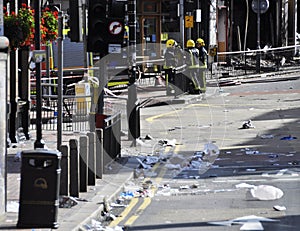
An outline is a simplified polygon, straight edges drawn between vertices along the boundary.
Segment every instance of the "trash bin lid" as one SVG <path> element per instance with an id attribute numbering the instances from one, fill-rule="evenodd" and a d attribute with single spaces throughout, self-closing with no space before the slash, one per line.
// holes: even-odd
<path id="1" fill-rule="evenodd" d="M 25 150 L 21 152 L 22 157 L 38 157 L 55 158 L 57 159 L 61 158 L 61 152 L 60 152 L 56 150 L 40 149 L 36 149 L 32 150 Z"/>

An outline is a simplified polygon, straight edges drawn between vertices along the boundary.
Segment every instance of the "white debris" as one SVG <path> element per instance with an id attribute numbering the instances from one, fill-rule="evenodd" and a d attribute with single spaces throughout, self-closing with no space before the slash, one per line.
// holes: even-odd
<path id="1" fill-rule="evenodd" d="M 247 150 L 244 152 L 248 155 L 259 154 L 260 152 L 256 150 Z"/>
<path id="2" fill-rule="evenodd" d="M 181 191 L 182 190 L 184 189 L 188 189 L 191 188 L 187 185 L 184 185 L 180 186 Z"/>
<path id="3" fill-rule="evenodd" d="M 234 186 L 237 188 L 253 188 L 257 186 L 246 183 L 241 183 L 237 185 Z"/>
<path id="4" fill-rule="evenodd" d="M 59 199 L 59 207 L 62 208 L 70 208 L 78 204 L 78 199 L 74 198 L 76 197 L 68 196 L 60 196 Z"/>
<path id="5" fill-rule="evenodd" d="M 147 143 L 143 140 L 139 138 L 137 140 L 136 138 L 136 143 L 142 146 L 143 147 L 150 147 L 153 146 L 149 143 Z"/>
<path id="6" fill-rule="evenodd" d="M 270 134 L 263 134 L 265 135 L 261 135 L 260 138 L 263 139 L 273 139 L 274 137 L 274 135 Z"/>
<path id="7" fill-rule="evenodd" d="M 159 157 L 155 156 L 146 156 L 144 160 L 142 162 L 148 165 L 156 164 L 159 160 Z"/>
<path id="8" fill-rule="evenodd" d="M 93 220 L 92 218 L 91 223 L 90 225 L 86 225 L 87 230 L 103 230 L 103 226 L 102 226 L 101 222 L 94 219 Z"/>
<path id="9" fill-rule="evenodd" d="M 14 158 L 14 162 L 18 162 L 21 161 L 21 151 L 19 151 L 15 154 Z"/>
<path id="10" fill-rule="evenodd" d="M 284 194 L 282 190 L 273 186 L 269 185 L 260 185 L 250 189 L 250 192 L 253 197 L 259 200 L 275 200 L 281 198 Z"/>
<path id="11" fill-rule="evenodd" d="M 137 160 L 140 164 L 142 168 L 146 169 L 150 169 L 152 167 L 149 165 L 144 163 L 138 158 L 136 158 Z"/>
<path id="12" fill-rule="evenodd" d="M 286 209 L 286 207 L 284 206 L 277 205 L 273 206 L 273 209 L 277 211 L 285 211 Z"/>
<path id="13" fill-rule="evenodd" d="M 206 161 L 207 161 L 212 164 L 220 153 L 218 146 L 214 145 L 216 144 L 210 143 L 208 143 L 204 145 L 204 149 L 203 151 L 204 155 L 203 160 Z"/>
<path id="14" fill-rule="evenodd" d="M 164 166 L 168 169 L 171 170 L 180 170 L 181 168 L 180 164 L 174 164 L 168 163 Z"/>
<path id="15" fill-rule="evenodd" d="M 245 188 L 250 190 L 250 193 L 253 198 L 260 200 L 275 200 L 281 198 L 283 195 L 284 194 L 282 190 L 273 186 L 267 185 L 259 185 L 257 186 L 245 183 L 241 183 L 237 185 L 234 186 L 237 188 Z"/>
<path id="16" fill-rule="evenodd" d="M 249 121 L 244 121 L 242 126 L 242 130 L 243 129 L 255 128 L 253 125 L 251 120 L 247 120 Z"/>
<path id="17" fill-rule="evenodd" d="M 205 154 L 206 155 L 214 156 L 219 155 L 220 152 L 218 147 L 214 144 L 210 143 L 208 143 L 204 145 L 204 151 L 203 151 Z"/>
<path id="18" fill-rule="evenodd" d="M 174 147 L 176 144 L 176 139 L 168 140 L 170 139 L 165 139 L 163 140 L 159 140 L 158 143 L 163 146 L 165 147 L 168 146 Z"/>

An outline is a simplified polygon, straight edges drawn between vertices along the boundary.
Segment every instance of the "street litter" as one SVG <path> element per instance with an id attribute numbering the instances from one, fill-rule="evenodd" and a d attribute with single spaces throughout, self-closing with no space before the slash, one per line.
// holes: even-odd
<path id="1" fill-rule="evenodd" d="M 249 121 L 244 121 L 242 126 L 241 129 L 244 129 L 255 128 L 255 125 L 254 127 L 251 120 L 247 120 Z"/>
<path id="2" fill-rule="evenodd" d="M 144 142 L 146 141 L 140 138 L 138 138 L 137 140 L 136 138 L 136 143 L 144 147 L 151 147 L 152 145 L 148 143 Z"/>
<path id="3" fill-rule="evenodd" d="M 266 135 L 261 135 L 260 138 L 263 139 L 273 139 L 274 137 L 274 135 L 270 134 L 264 134 Z"/>
<path id="4" fill-rule="evenodd" d="M 92 219 L 91 222 L 91 224 L 86 224 L 85 227 L 87 230 L 103 230 L 103 226 L 102 226 L 101 222 L 94 219 Z"/>
<path id="5" fill-rule="evenodd" d="M 202 159 L 204 160 L 202 161 L 209 162 L 211 164 L 213 164 L 217 157 L 220 153 L 218 146 L 212 143 L 208 143 L 204 145 L 204 149 L 203 151 L 204 155 Z"/>
<path id="6" fill-rule="evenodd" d="M 168 140 L 169 139 L 165 139 L 163 140 L 159 140 L 158 143 L 163 146 L 166 147 L 166 146 L 170 146 L 174 147 L 176 144 L 176 139 Z"/>
<path id="7" fill-rule="evenodd" d="M 250 155 L 255 154 L 259 154 L 260 152 L 256 150 L 247 150 L 246 149 L 245 154 Z"/>
<path id="8" fill-rule="evenodd" d="M 125 191 L 127 192 L 122 192 L 120 195 L 120 197 L 126 199 L 130 199 L 134 197 L 135 196 L 133 192 L 131 191 Z"/>
<path id="9" fill-rule="evenodd" d="M 215 144 L 209 143 L 208 143 L 204 145 L 204 151 L 202 151 L 206 154 L 204 155 L 214 156 L 219 155 L 220 151 L 219 153 L 219 149 Z"/>
<path id="10" fill-rule="evenodd" d="M 144 138 L 146 140 L 153 140 L 153 137 L 151 135 L 147 134 Z"/>
<path id="11" fill-rule="evenodd" d="M 290 135 L 288 136 L 283 137 L 279 140 L 293 140 L 298 138 L 296 137 L 294 137 Z"/>
<path id="12" fill-rule="evenodd" d="M 184 186 L 180 186 L 181 191 L 182 190 L 191 188 L 187 185 L 182 185 Z"/>
<path id="13" fill-rule="evenodd" d="M 156 177 L 158 174 L 156 172 L 149 169 L 145 169 L 144 172 L 144 177 Z"/>
<path id="14" fill-rule="evenodd" d="M 257 186 L 253 187 L 255 188 L 250 189 L 250 192 L 253 197 L 254 198 L 260 200 L 273 200 L 280 199 L 284 194 L 282 190 L 273 186 L 267 185 L 261 185 Z"/>
<path id="15" fill-rule="evenodd" d="M 150 190 L 142 189 L 138 189 L 134 191 L 126 191 L 121 193 L 120 196 L 121 199 L 129 199 L 141 197 L 153 197 L 153 196 Z"/>
<path id="16" fill-rule="evenodd" d="M 180 164 L 174 164 L 169 163 L 165 164 L 165 167 L 170 170 L 180 170 L 181 168 Z"/>
<path id="17" fill-rule="evenodd" d="M 109 205 L 112 207 L 116 207 L 114 208 L 118 207 L 117 208 L 127 207 L 127 205 L 118 203 L 114 203 L 114 202 Z"/>
<path id="18" fill-rule="evenodd" d="M 273 200 L 280 199 L 284 194 L 282 190 L 273 186 L 267 185 L 259 185 L 257 186 L 245 183 L 242 183 L 235 186 L 237 188 L 245 188 L 250 190 L 250 193 L 253 198 L 260 200 Z"/>
<path id="19" fill-rule="evenodd" d="M 91 224 L 88 224 L 84 225 L 85 230 L 96 231 L 96 230 L 99 231 L 123 231 L 124 229 L 122 227 L 118 226 L 112 227 L 114 228 L 110 227 L 103 226 L 101 222 L 94 219 L 92 219 L 91 222 Z"/>
<path id="20" fill-rule="evenodd" d="M 158 161 L 159 163 L 159 157 L 155 156 L 146 156 L 142 162 L 148 165 L 153 165 L 157 163 Z"/>
<path id="21" fill-rule="evenodd" d="M 21 151 L 18 151 L 14 157 L 14 162 L 18 162 L 21 161 Z"/>
<path id="22" fill-rule="evenodd" d="M 285 211 L 286 209 L 286 207 L 284 206 L 277 205 L 273 206 L 273 209 L 276 211 Z"/>
<path id="23" fill-rule="evenodd" d="M 78 200 L 74 197 L 68 196 L 60 196 L 59 199 L 59 208 L 70 208 L 78 204 Z"/>
<path id="24" fill-rule="evenodd" d="M 144 161 L 142 161 L 138 158 L 136 158 L 137 160 L 140 164 L 139 168 L 148 169 L 152 168 L 151 167 L 151 166 L 145 163 L 142 162 Z"/>
<path id="25" fill-rule="evenodd" d="M 246 183 L 241 183 L 234 186 L 237 188 L 252 188 L 256 186 L 254 185 L 253 185 Z"/>
<path id="26" fill-rule="evenodd" d="M 277 154 L 269 154 L 268 157 L 271 158 L 278 158 L 280 156 Z"/>

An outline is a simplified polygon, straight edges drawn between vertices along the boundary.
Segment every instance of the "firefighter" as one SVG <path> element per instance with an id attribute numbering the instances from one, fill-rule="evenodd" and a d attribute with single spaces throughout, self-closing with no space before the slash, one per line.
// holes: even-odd
<path id="1" fill-rule="evenodd" d="M 199 50 L 195 47 L 195 43 L 194 40 L 190 39 L 188 39 L 186 45 L 186 50 L 185 48 L 186 53 L 187 75 L 189 79 L 188 84 L 188 90 L 190 94 L 195 94 L 200 93 L 200 87 L 198 79 L 199 65 Z"/>
<path id="2" fill-rule="evenodd" d="M 206 66 L 207 54 L 207 50 L 205 48 L 205 43 L 203 39 L 202 38 L 198 38 L 196 41 L 196 47 L 199 51 L 199 60 L 203 63 L 201 64 Z"/>
<path id="3" fill-rule="evenodd" d="M 196 47 L 199 51 L 200 71 L 199 69 L 198 81 L 200 85 L 200 91 L 203 93 L 207 92 L 206 91 L 206 84 L 205 69 L 208 67 L 206 66 L 207 60 L 207 51 L 205 48 L 205 43 L 203 39 L 202 38 L 198 38 L 196 41 Z"/>
<path id="4" fill-rule="evenodd" d="M 177 43 L 176 42 L 174 39 L 168 39 L 166 43 L 166 50 L 164 55 L 165 61 L 165 69 L 170 68 L 172 68 L 176 66 L 176 65 L 175 48 Z"/>
<path id="5" fill-rule="evenodd" d="M 164 63 L 165 78 L 166 84 L 166 91 L 167 95 L 171 95 L 175 93 L 174 85 L 175 79 L 175 69 L 177 65 L 176 53 L 176 49 L 177 43 L 174 39 L 168 39 L 166 43 L 166 49 L 164 55 L 165 62 Z"/>

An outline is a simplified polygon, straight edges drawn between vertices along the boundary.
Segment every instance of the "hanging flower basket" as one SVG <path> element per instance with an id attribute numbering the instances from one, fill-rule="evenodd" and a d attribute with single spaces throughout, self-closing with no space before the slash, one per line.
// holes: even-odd
<path id="1" fill-rule="evenodd" d="M 12 49 L 16 49 L 21 47 L 30 45 L 31 41 L 34 36 L 34 11 L 28 7 L 27 6 L 26 4 L 22 4 L 22 8 L 19 9 L 17 14 L 14 12 L 10 12 L 12 13 L 7 12 L 6 8 L 4 8 L 4 35 L 8 38 L 10 42 L 10 46 Z"/>
<path id="2" fill-rule="evenodd" d="M 9 40 L 11 49 L 15 49 L 29 46 L 34 43 L 35 26 L 34 23 L 34 10 L 25 4 L 22 4 L 17 13 L 13 12 L 9 13 L 4 6 L 4 34 Z M 42 12 L 41 17 L 41 43 L 46 44 L 49 42 L 56 40 L 58 33 L 58 12 L 52 12 L 49 8 L 45 8 Z"/>
<path id="3" fill-rule="evenodd" d="M 58 13 L 57 11 L 53 11 L 53 12 L 47 7 L 44 9 L 43 9 L 41 17 L 41 40 L 43 44 L 46 44 L 55 40 L 57 40 L 56 39 L 58 35 Z"/>

